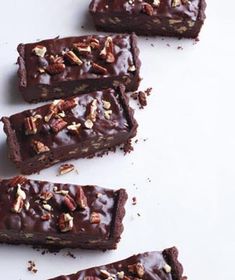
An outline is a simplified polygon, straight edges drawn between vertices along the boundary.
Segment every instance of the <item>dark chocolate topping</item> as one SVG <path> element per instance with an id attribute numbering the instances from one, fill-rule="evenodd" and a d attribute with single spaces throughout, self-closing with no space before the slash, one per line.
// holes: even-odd
<path id="1" fill-rule="evenodd" d="M 27 82 L 25 86 L 38 85 L 54 85 L 69 81 L 88 79 L 92 79 L 100 77 L 110 77 L 122 75 L 131 75 L 129 68 L 134 65 L 130 35 L 100 36 L 93 35 L 91 36 L 71 37 L 67 38 L 45 40 L 35 43 L 22 45 L 21 43 L 18 47 L 18 50 L 23 57 L 27 73 Z M 108 47 L 108 54 L 104 54 L 105 45 L 111 37 L 112 45 L 111 51 Z M 94 67 L 93 63 L 97 64 L 107 70 L 104 72 L 100 72 Z"/>
<path id="2" fill-rule="evenodd" d="M 60 184 L 41 181 L 26 180 L 21 183 L 17 177 L 10 180 L 4 180 L 1 182 L 0 205 L 0 211 L 1 215 L 0 224 L 0 234 L 17 233 L 23 233 L 27 236 L 29 234 L 35 235 L 40 234 L 47 236 L 58 234 L 62 234 L 64 239 L 67 235 L 86 240 L 106 240 L 110 238 L 112 224 L 115 218 L 115 209 L 118 198 L 119 191 L 110 190 L 95 186 L 80 186 L 68 184 Z M 63 232 L 59 219 L 62 214 L 70 215 L 73 219 L 72 226 L 69 230 Z M 82 191 L 87 202 L 83 208 L 79 202 L 79 193 Z M 93 212 L 100 216 L 100 223 L 92 223 L 91 218 Z M 20 196 L 22 199 L 21 209 L 16 208 L 16 199 Z M 68 203 L 66 203 L 68 199 L 74 202 L 75 209 L 70 208 Z"/>
<path id="3" fill-rule="evenodd" d="M 129 280 L 139 279 L 148 280 L 182 280 L 182 269 L 180 274 L 175 274 L 174 272 L 177 268 L 182 266 L 174 255 L 169 256 L 171 263 L 171 267 L 164 257 L 163 253 L 169 250 L 173 249 L 177 251 L 176 247 L 164 250 L 163 252 L 151 252 L 135 255 L 127 259 L 110 264 L 83 270 L 77 273 L 66 276 L 59 276 L 50 280 L 88 280 L 111 279 L 116 280 L 120 279 Z"/>
<path id="4" fill-rule="evenodd" d="M 107 139 L 116 135 L 129 132 L 132 128 L 129 122 L 126 109 L 122 105 L 117 91 L 109 88 L 108 90 L 100 91 L 93 93 L 81 95 L 78 97 L 67 99 L 66 101 L 60 100 L 33 110 L 28 110 L 14 115 L 10 117 L 11 127 L 15 133 L 18 143 L 20 143 L 20 150 L 21 160 L 26 160 L 37 154 L 46 153 L 50 151 L 55 153 L 64 147 L 72 147 L 79 143 L 84 143 L 87 141 L 97 140 L 98 138 Z M 93 145 L 97 144 L 94 141 Z"/>
<path id="5" fill-rule="evenodd" d="M 117 13 L 121 13 L 126 12 L 133 15 L 144 14 L 143 5 L 147 3 L 151 5 L 153 9 L 152 15 L 157 16 L 159 19 L 164 18 L 183 19 L 188 18 L 188 19 L 196 21 L 200 13 L 200 4 L 201 0 L 190 0 L 186 1 L 182 0 L 162 0 L 158 1 L 150 0 L 143 1 L 139 0 L 93 0 L 91 8 L 91 12 L 101 12 L 110 13 L 108 12 Z"/>

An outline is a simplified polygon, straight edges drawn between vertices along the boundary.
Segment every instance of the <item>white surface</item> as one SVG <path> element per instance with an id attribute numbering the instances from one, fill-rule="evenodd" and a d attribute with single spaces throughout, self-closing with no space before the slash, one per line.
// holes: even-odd
<path id="1" fill-rule="evenodd" d="M 235 189 L 235 132 L 234 128 L 235 112 L 234 78 L 235 44 L 234 34 L 235 20 L 234 14 L 235 4 L 233 0 L 221 1 L 208 1 L 207 18 L 198 43 L 194 45 L 192 40 L 154 39 L 139 38 L 139 44 L 141 51 L 142 67 L 141 74 L 144 79 L 141 85 L 142 90 L 153 85 L 153 93 L 149 99 L 149 105 L 144 111 L 136 110 L 136 117 L 139 123 L 138 137 L 139 141 L 135 146 L 135 151 L 126 157 L 119 153 L 96 159 L 74 161 L 80 175 L 75 172 L 61 177 L 56 176 L 58 166 L 52 167 L 30 178 L 85 184 L 96 184 L 109 187 L 126 186 L 130 197 L 124 222 L 125 230 L 117 251 L 98 252 L 75 250 L 76 259 L 64 256 L 62 252 L 56 255 L 50 254 L 42 255 L 29 247 L 0 245 L 0 279 L 17 280 L 43 280 L 63 273 L 67 274 L 91 266 L 107 263 L 127 257 L 132 254 L 150 250 L 160 250 L 168 246 L 176 245 L 180 251 L 180 259 L 190 280 L 235 280 L 234 264 L 235 253 L 235 225 L 234 221 L 235 205 L 234 201 Z M 16 88 L 16 45 L 21 42 L 27 43 L 39 39 L 61 36 L 77 35 L 95 32 L 87 15 L 88 0 L 8 0 L 1 3 L 0 32 L 0 93 L 1 115 L 8 115 L 32 107 L 23 102 Z M 7 159 L 6 152 L 5 136 L 2 131 L 0 135 L 0 176 L 7 177 L 17 174 L 15 168 Z M 35 260 L 39 272 L 35 276 L 26 270 L 28 260 Z M 130 205 L 132 196 L 137 196 L 137 206 Z M 182 46 L 184 50 L 178 50 L 176 46 Z"/>

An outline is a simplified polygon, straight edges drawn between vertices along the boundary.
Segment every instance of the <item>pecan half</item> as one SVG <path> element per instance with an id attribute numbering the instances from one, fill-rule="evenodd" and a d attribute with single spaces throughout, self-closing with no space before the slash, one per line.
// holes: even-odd
<path id="1" fill-rule="evenodd" d="M 75 211 L 77 207 L 77 205 L 75 201 L 70 195 L 66 195 L 64 198 L 64 203 L 70 212 L 71 211 Z"/>
<path id="2" fill-rule="evenodd" d="M 35 134 L 37 133 L 37 126 L 36 124 L 37 118 L 36 118 L 32 116 L 28 117 L 27 116 L 24 120 L 25 133 L 26 135 Z"/>
<path id="3" fill-rule="evenodd" d="M 95 224 L 99 224 L 101 222 L 101 218 L 99 213 L 95 212 L 92 212 L 90 218 L 90 223 Z"/>
<path id="4" fill-rule="evenodd" d="M 154 9 L 153 9 L 152 5 L 151 5 L 148 3 L 143 3 L 143 8 L 142 9 L 144 13 L 150 16 L 154 15 L 153 14 Z"/>
<path id="5" fill-rule="evenodd" d="M 82 188 L 83 187 L 78 187 L 76 194 L 76 202 L 78 206 L 81 210 L 85 210 L 87 207 L 88 206 L 87 199 Z"/>
<path id="6" fill-rule="evenodd" d="M 53 63 L 55 64 L 51 64 L 46 67 L 46 71 L 50 74 L 53 75 L 62 73 L 65 69 L 65 64 L 61 63 Z"/>
<path id="7" fill-rule="evenodd" d="M 81 59 L 72 51 L 69 51 L 64 54 L 64 58 L 68 60 L 71 64 L 76 65 L 82 65 L 83 63 Z"/>
<path id="8" fill-rule="evenodd" d="M 107 69 L 102 66 L 98 65 L 100 64 L 92 63 L 92 71 L 97 74 L 106 75 L 107 75 L 108 72 Z"/>
<path id="9" fill-rule="evenodd" d="M 13 178 L 9 180 L 8 184 L 10 187 L 14 187 L 20 185 L 21 185 L 21 186 L 25 184 L 28 180 L 26 177 L 19 175 L 20 176 L 13 177 Z"/>
<path id="10" fill-rule="evenodd" d="M 50 122 L 50 126 L 53 132 L 57 133 L 63 129 L 65 126 L 66 128 L 67 122 L 62 119 L 63 118 L 59 118 L 57 119 L 52 119 L 51 124 Z"/>
<path id="11" fill-rule="evenodd" d="M 144 276 L 145 272 L 144 266 L 140 263 L 135 263 L 137 264 L 128 265 L 128 271 L 136 275 L 140 278 L 142 278 Z"/>
<path id="12" fill-rule="evenodd" d="M 50 151 L 49 147 L 48 147 L 41 142 L 39 141 L 33 140 L 32 145 L 33 148 L 36 153 L 39 154 Z"/>
<path id="13" fill-rule="evenodd" d="M 70 214 L 66 213 L 62 213 L 59 217 L 59 219 L 58 224 L 61 232 L 67 232 L 72 230 L 73 228 L 73 218 Z"/>

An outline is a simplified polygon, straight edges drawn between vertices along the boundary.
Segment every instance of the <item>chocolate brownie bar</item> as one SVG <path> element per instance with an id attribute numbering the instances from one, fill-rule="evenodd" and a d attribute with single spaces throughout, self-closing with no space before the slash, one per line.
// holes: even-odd
<path id="1" fill-rule="evenodd" d="M 137 38 L 135 34 L 129 35 L 116 35 L 112 36 L 92 35 L 87 36 L 63 38 L 61 39 L 57 38 L 29 44 L 20 44 L 18 47 L 19 56 L 18 60 L 19 68 L 18 72 L 20 87 L 23 97 L 28 102 L 33 102 L 64 98 L 83 93 L 109 88 L 115 87 L 121 83 L 125 85 L 127 91 L 134 91 L 138 88 L 140 80 L 139 72 L 140 70 L 139 50 L 137 46 Z"/>
<path id="2" fill-rule="evenodd" d="M 134 32 L 139 35 L 147 35 L 152 36 L 156 35 L 165 36 L 171 36 L 193 38 L 197 38 L 205 19 L 205 11 L 206 5 L 205 0 L 126 0 L 92 0 L 89 9 L 94 21 L 95 25 L 98 30 L 112 32 Z"/>
<path id="3" fill-rule="evenodd" d="M 63 248 L 67 247 L 72 248 L 103 249 L 115 249 L 123 229 L 122 221 L 125 214 L 124 206 L 127 199 L 127 192 L 123 189 L 116 190 L 107 189 L 96 186 L 81 186 L 69 184 L 50 183 L 50 182 L 30 180 L 22 176 L 18 176 L 11 179 L 0 181 L 0 186 L 1 190 L 0 195 L 0 242 L 12 244 L 25 244 L 44 247 L 45 248 Z"/>
<path id="4" fill-rule="evenodd" d="M 89 268 L 67 276 L 61 276 L 49 279 L 52 280 L 99 280 L 103 279 L 112 280 L 118 279 L 129 280 L 139 279 L 150 280 L 180 280 L 187 279 L 182 276 L 183 272 L 183 268 L 178 259 L 178 251 L 175 247 L 171 247 L 173 248 L 166 249 L 161 252 L 156 251 L 144 253 L 132 256 L 124 260 L 119 261 L 114 263 L 97 267 Z"/>
<path id="5" fill-rule="evenodd" d="M 9 157 L 16 165 L 20 170 L 22 174 L 31 174 L 59 162 L 77 158 L 92 157 L 98 152 L 107 151 L 119 145 L 129 146 L 130 139 L 136 135 L 137 124 L 133 116 L 133 111 L 129 106 L 122 86 L 118 90 L 110 89 L 104 90 L 82 95 L 64 100 L 57 100 L 50 104 L 45 105 L 32 110 L 28 110 L 11 116 L 2 118 L 9 148 Z"/>

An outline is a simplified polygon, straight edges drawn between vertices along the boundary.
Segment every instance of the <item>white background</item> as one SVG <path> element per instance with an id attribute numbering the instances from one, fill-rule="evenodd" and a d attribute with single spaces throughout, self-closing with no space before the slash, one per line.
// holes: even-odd
<path id="1" fill-rule="evenodd" d="M 139 123 L 139 128 L 134 152 L 124 157 L 121 153 L 111 154 L 103 158 L 73 161 L 80 174 L 74 172 L 63 176 L 57 177 L 58 166 L 52 167 L 30 178 L 82 184 L 95 184 L 113 188 L 126 187 L 130 198 L 127 204 L 127 213 L 124 221 L 125 230 L 117 251 L 101 252 L 75 250 L 76 260 L 64 255 L 66 250 L 56 255 L 50 254 L 43 255 L 29 247 L 0 245 L 0 279 L 15 280 L 42 280 L 61 274 L 67 274 L 91 266 L 107 263 L 127 257 L 132 254 L 150 250 L 159 250 L 176 244 L 180 251 L 180 259 L 190 280 L 234 280 L 235 240 L 235 171 L 235 93 L 234 89 L 235 49 L 235 19 L 234 15 L 235 3 L 231 0 L 208 0 L 207 19 L 200 35 L 200 41 L 196 44 L 191 40 L 183 40 L 154 38 L 148 40 L 144 37 L 139 39 L 142 64 L 141 74 L 144 79 L 141 85 L 142 89 L 152 86 L 153 90 L 148 107 L 144 110 L 136 110 L 136 117 Z M 33 42 L 38 39 L 91 33 L 95 32 L 87 12 L 88 0 L 8 0 L 1 3 L 0 30 L 0 93 L 1 115 L 7 115 L 33 107 L 23 102 L 16 85 L 16 45 L 21 42 Z M 5 177 L 16 175 L 17 171 L 7 158 L 5 135 L 0 132 L 0 176 Z M 39 272 L 35 275 L 27 271 L 27 260 L 35 260 Z M 137 196 L 137 205 L 133 206 L 130 199 Z M 183 50 L 176 49 L 182 45 Z"/>

